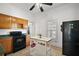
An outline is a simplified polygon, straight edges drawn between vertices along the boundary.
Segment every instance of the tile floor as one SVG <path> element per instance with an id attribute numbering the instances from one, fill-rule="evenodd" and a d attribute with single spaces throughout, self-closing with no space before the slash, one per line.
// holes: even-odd
<path id="1" fill-rule="evenodd" d="M 29 47 L 28 47 L 26 48 L 25 48 L 14 53 L 9 54 L 6 56 L 29 56 L 30 55 L 29 52 Z"/>
<path id="2" fill-rule="evenodd" d="M 21 50 L 17 52 L 6 55 L 8 56 L 30 56 L 30 52 L 29 49 L 31 48 L 28 47 L 26 48 Z M 52 46 L 52 53 L 51 51 L 52 56 L 62 56 L 62 49 L 54 46 Z"/>

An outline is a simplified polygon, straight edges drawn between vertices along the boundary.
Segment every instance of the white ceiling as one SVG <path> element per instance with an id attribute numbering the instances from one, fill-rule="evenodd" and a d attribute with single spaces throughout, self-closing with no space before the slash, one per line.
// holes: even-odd
<path id="1" fill-rule="evenodd" d="M 30 7 L 35 3 L 10 3 L 10 5 L 18 8 L 26 12 L 27 13 L 28 12 L 33 14 L 34 13 L 41 13 L 40 9 L 36 6 L 32 11 L 29 11 Z M 53 5 L 52 6 L 42 5 L 42 6 L 44 10 L 44 12 L 46 12 L 50 10 L 55 7 L 59 6 L 60 5 L 64 3 L 53 3 Z"/>
<path id="2" fill-rule="evenodd" d="M 19 15 L 19 10 L 20 12 L 21 11 L 23 15 L 24 15 L 28 18 L 32 19 L 33 21 L 33 17 L 35 21 L 35 17 L 37 20 L 39 18 L 46 17 L 46 13 L 47 15 L 49 11 L 54 10 L 52 9 L 60 6 L 64 4 L 65 3 L 53 3 L 53 5 L 52 6 L 42 5 L 42 6 L 44 10 L 44 12 L 41 12 L 39 8 L 36 6 L 32 11 L 28 10 L 30 9 L 30 6 L 31 8 L 34 3 L 8 3 L 6 4 L 0 4 L 1 5 L 8 6 L 12 7 L 11 8 L 7 10 L 10 10 L 12 8 L 12 10 L 11 11 L 16 11 L 17 8 L 18 12 L 16 12 L 16 13 L 12 13 L 16 16 L 17 13 L 18 13 Z M 0 9 L 2 9 L 1 7 Z M 4 8 L 5 8 L 5 7 L 4 6 Z M 8 11 L 8 12 L 9 12 L 9 11 Z M 17 16 L 18 16 L 18 15 L 17 15 Z"/>

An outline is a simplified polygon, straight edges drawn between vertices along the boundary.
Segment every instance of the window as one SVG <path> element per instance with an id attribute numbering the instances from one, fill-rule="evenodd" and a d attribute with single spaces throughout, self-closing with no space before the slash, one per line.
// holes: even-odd
<path id="1" fill-rule="evenodd" d="M 57 41 L 57 21 L 55 20 L 48 20 L 48 37 L 52 39 L 53 41 Z"/>

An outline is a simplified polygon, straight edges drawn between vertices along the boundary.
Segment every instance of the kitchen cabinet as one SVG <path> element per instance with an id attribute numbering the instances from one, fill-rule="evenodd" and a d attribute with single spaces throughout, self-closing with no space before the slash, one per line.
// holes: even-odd
<path id="1" fill-rule="evenodd" d="M 11 28 L 11 18 L 10 20 L 11 17 L 6 15 L 0 14 L 0 29 L 7 29 Z"/>
<path id="2" fill-rule="evenodd" d="M 27 47 L 30 46 L 30 35 L 27 35 L 26 38 L 26 45 Z"/>
<path id="3" fill-rule="evenodd" d="M 26 19 L 24 19 L 16 17 L 3 14 L 0 13 L 0 29 L 26 29 L 28 25 L 28 20 Z"/>
<path id="4" fill-rule="evenodd" d="M 28 24 L 28 20 L 27 20 L 20 18 L 12 17 L 12 24 L 17 24 L 15 25 L 17 29 L 23 29 L 27 28 Z"/>
<path id="5" fill-rule="evenodd" d="M 5 38 L 0 38 L 0 44 L 2 45 L 4 49 L 4 53 L 7 54 L 12 52 L 12 37 L 7 37 Z"/>

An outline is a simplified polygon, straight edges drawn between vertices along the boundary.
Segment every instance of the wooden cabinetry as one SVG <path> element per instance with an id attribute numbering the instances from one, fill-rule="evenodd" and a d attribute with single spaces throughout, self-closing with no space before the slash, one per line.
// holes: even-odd
<path id="1" fill-rule="evenodd" d="M 17 29 L 23 29 L 27 28 L 28 24 L 28 20 L 25 20 L 20 18 L 12 17 L 12 24 L 16 24 Z"/>
<path id="2" fill-rule="evenodd" d="M 6 29 L 7 27 L 7 29 L 11 28 L 11 21 L 10 16 L 5 16 L 7 15 L 0 14 L 0 29 Z"/>
<path id="3" fill-rule="evenodd" d="M 28 20 L 24 19 L 11 16 L 3 14 L 0 14 L 0 29 L 25 29 L 28 25 Z"/>
<path id="4" fill-rule="evenodd" d="M 12 37 L 7 37 L 9 38 L 0 38 L 0 43 L 3 47 L 4 48 L 4 52 L 7 54 L 12 52 Z"/>
<path id="5" fill-rule="evenodd" d="M 26 46 L 30 46 L 30 35 L 27 35 L 26 38 Z"/>

